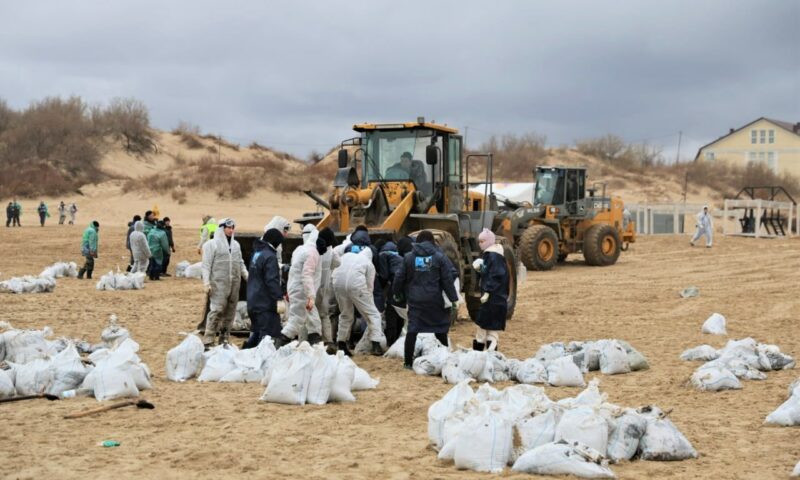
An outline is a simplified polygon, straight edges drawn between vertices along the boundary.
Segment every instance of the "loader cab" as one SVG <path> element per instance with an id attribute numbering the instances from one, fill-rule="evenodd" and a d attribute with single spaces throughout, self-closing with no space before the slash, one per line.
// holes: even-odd
<path id="1" fill-rule="evenodd" d="M 445 126 L 426 122 L 421 118 L 416 122 L 397 124 L 362 124 L 354 126 L 354 130 L 361 133 L 360 142 L 363 151 L 360 186 L 365 190 L 378 183 L 390 184 L 411 182 L 422 201 L 428 203 L 440 213 L 459 209 L 463 203 L 462 178 L 462 138 L 455 129 Z M 389 198 L 389 204 L 396 204 L 399 200 Z"/>
<path id="2" fill-rule="evenodd" d="M 534 172 L 536 184 L 533 201 L 534 207 L 549 207 L 553 209 L 553 213 L 557 212 L 572 215 L 580 215 L 584 213 L 584 200 L 586 196 L 586 168 L 580 167 L 569 168 L 561 167 L 538 167 Z"/>

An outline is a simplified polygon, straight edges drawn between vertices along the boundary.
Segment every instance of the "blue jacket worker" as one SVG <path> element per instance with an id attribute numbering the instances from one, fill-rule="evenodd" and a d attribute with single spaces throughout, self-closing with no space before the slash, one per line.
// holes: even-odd
<path id="1" fill-rule="evenodd" d="M 241 348 L 252 348 L 257 346 L 266 335 L 274 339 L 279 337 L 281 332 L 281 323 L 277 308 L 277 302 L 283 298 L 281 282 L 281 274 L 277 254 L 278 247 L 282 244 L 284 237 L 280 230 L 272 228 L 265 232 L 261 238 L 254 241 L 254 250 L 249 267 L 249 275 L 247 283 L 247 308 L 251 323 L 251 335 Z"/>
<path id="2" fill-rule="evenodd" d="M 484 228 L 479 237 L 479 245 L 483 253 L 481 258 L 474 261 L 473 266 L 480 276 L 481 304 L 475 322 L 478 328 L 473 345 L 473 350 L 496 350 L 499 339 L 499 332 L 505 330 L 508 304 L 509 286 L 509 273 L 502 245 L 496 244 L 496 238 L 494 233 Z"/>
<path id="3" fill-rule="evenodd" d="M 450 324 L 450 309 L 445 307 L 442 291 L 452 303 L 452 309 L 457 308 L 458 295 L 454 286 L 453 267 L 450 261 L 435 244 L 433 234 L 424 229 L 418 236 L 411 252 L 404 256 L 402 269 L 398 272 L 393 285 L 393 294 L 399 299 L 405 299 L 408 306 L 408 325 L 405 345 L 404 368 L 412 368 L 414 348 L 418 333 L 434 333 L 443 345 L 448 346 L 447 334 Z"/>

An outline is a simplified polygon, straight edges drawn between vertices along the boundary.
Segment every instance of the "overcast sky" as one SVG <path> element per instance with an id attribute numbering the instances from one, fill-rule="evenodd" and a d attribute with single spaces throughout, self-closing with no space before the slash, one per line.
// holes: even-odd
<path id="1" fill-rule="evenodd" d="M 77 95 L 94 104 L 119 96 L 138 98 L 148 105 L 154 126 L 170 130 L 182 119 L 241 143 L 254 141 L 305 157 L 312 149 L 324 151 L 351 135 L 353 122 L 404 122 L 420 116 L 468 130 L 468 145 L 475 147 L 492 134 L 536 132 L 547 136 L 549 145 L 569 144 L 580 138 L 616 133 L 632 143 L 645 141 L 663 146 L 666 154 L 674 158 L 678 131 L 684 131 L 681 157 L 694 157 L 697 147 L 760 116 L 800 122 L 800 0 L 746 1 L 520 1 L 266 1 L 47 1 L 9 1 L 0 3 L 0 97 L 17 109 L 44 97 Z"/>

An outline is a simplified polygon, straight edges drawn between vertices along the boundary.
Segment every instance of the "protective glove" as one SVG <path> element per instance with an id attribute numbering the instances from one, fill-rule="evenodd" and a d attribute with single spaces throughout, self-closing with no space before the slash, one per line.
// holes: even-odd
<path id="1" fill-rule="evenodd" d="M 480 273 L 482 271 L 484 264 L 484 262 L 482 258 L 477 258 L 479 259 L 474 260 L 472 264 L 473 268 L 478 272 Z"/>
<path id="2" fill-rule="evenodd" d="M 249 277 L 249 271 L 245 269 L 245 270 L 242 271 L 242 278 L 246 281 L 248 281 Z"/>
<path id="3" fill-rule="evenodd" d="M 207 285 L 204 285 L 204 290 L 206 294 L 210 294 L 211 290 L 211 286 L 209 284 L 205 284 Z"/>
<path id="4" fill-rule="evenodd" d="M 490 293 L 488 291 L 481 296 L 480 300 L 482 304 L 487 302 L 488 301 L 490 297 Z"/>

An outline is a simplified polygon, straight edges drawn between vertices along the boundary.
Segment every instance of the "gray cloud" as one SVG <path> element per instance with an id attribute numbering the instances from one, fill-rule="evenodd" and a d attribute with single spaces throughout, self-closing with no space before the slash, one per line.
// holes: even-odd
<path id="1" fill-rule="evenodd" d="M 495 2 L 465 1 L 357 1 L 233 2 L 190 1 L 52 2 L 6 2 L 0 9 L 0 96 L 17 108 L 48 95 L 79 95 L 92 102 L 103 102 L 115 96 L 134 96 L 148 104 L 154 125 L 168 130 L 184 119 L 241 142 L 255 141 L 305 156 L 311 149 L 324 150 L 350 135 L 353 122 L 408 120 L 420 115 L 459 127 L 469 126 L 469 144 L 476 145 L 492 134 L 536 132 L 545 134 L 553 145 L 611 132 L 630 140 L 662 144 L 672 157 L 678 129 L 685 133 L 682 156 L 692 156 L 699 145 L 760 116 L 800 121 L 800 1 L 638 1 Z"/>

